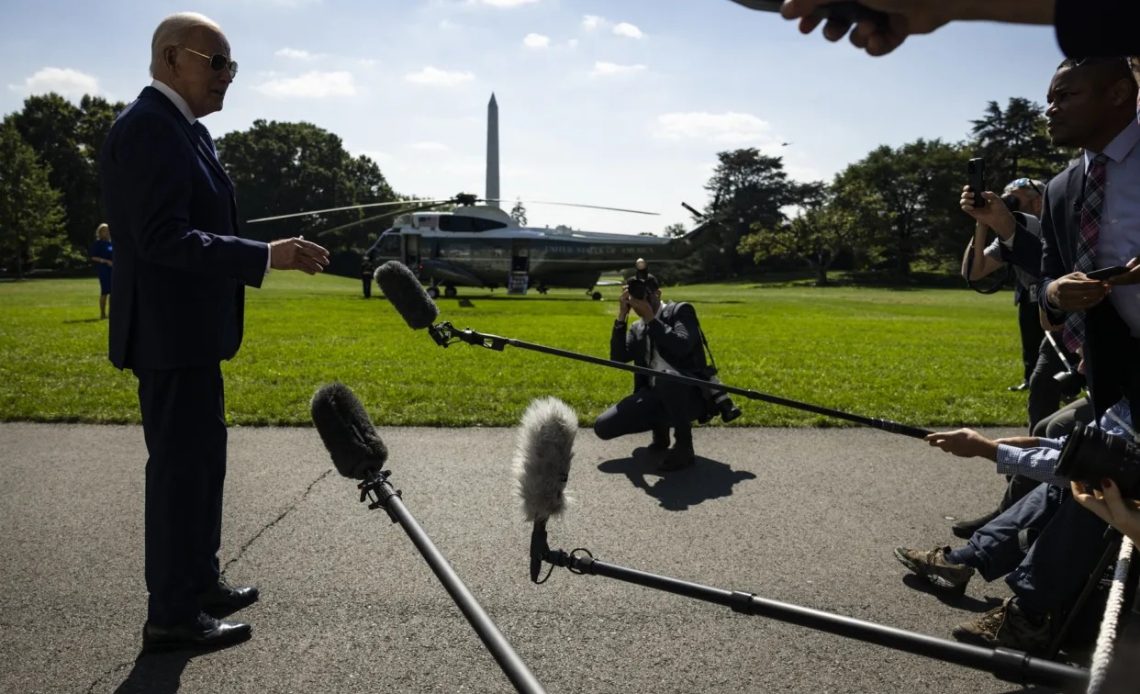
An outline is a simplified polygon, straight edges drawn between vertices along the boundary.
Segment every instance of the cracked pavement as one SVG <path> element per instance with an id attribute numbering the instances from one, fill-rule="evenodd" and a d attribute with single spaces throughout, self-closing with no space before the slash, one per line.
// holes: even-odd
<path id="1" fill-rule="evenodd" d="M 140 427 L 0 423 L 0 590 L 0 692 L 505 692 L 510 684 L 402 530 L 382 510 L 368 511 L 353 482 L 337 476 L 313 428 L 231 428 L 221 560 L 231 582 L 259 584 L 263 599 L 237 616 L 253 624 L 254 639 L 233 649 L 193 656 L 178 653 L 137 657 L 146 602 L 142 566 L 142 496 L 145 449 Z M 894 545 L 952 544 L 947 517 L 978 515 L 996 503 L 1004 483 L 989 463 L 954 458 L 913 439 L 871 429 L 702 429 L 695 432 L 698 461 L 695 467 L 663 477 L 630 451 L 646 442 L 630 437 L 602 443 L 588 430 L 580 431 L 568 487 L 577 502 L 549 527 L 552 547 L 588 547 L 599 560 L 941 637 L 1009 592 L 1003 583 L 972 583 L 963 600 L 945 602 L 904 580 L 905 571 L 890 555 Z M 550 692 L 887 692 L 1018 692 L 1020 688 L 983 673 L 597 576 L 575 576 L 557 568 L 548 583 L 535 587 L 526 579 L 529 527 L 521 521 L 510 475 L 513 429 L 380 428 L 390 451 L 388 467 L 407 507 L 525 662 Z"/>

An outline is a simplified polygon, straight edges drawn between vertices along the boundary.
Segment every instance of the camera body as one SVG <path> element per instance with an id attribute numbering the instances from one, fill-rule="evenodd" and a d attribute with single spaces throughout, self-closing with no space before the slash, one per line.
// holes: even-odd
<path id="1" fill-rule="evenodd" d="M 1072 399 L 1079 395 L 1086 383 L 1084 376 L 1077 372 L 1065 370 L 1054 374 L 1053 379 L 1060 387 L 1062 397 L 1066 399 Z"/>
<path id="2" fill-rule="evenodd" d="M 1020 211 L 1020 199 L 1014 194 L 1010 193 L 1001 197 L 1001 200 L 1010 212 L 1015 212 Z"/>
<path id="3" fill-rule="evenodd" d="M 1112 435 L 1089 424 L 1075 430 L 1065 443 L 1055 469 L 1055 475 L 1076 481 L 1098 489 L 1103 478 L 1112 479 L 1118 486 L 1124 498 L 1140 498 L 1140 446 L 1126 438 Z"/>
<path id="4" fill-rule="evenodd" d="M 728 423 L 741 416 L 742 412 L 735 404 L 726 391 L 709 389 L 704 391 L 706 399 L 712 409 L 716 411 L 715 415 L 710 413 L 700 420 L 703 424 L 714 416 L 719 415 L 724 423 Z M 714 368 L 708 367 L 703 372 L 696 374 L 702 379 L 718 385 L 722 383 L 718 377 Z"/>
<path id="5" fill-rule="evenodd" d="M 629 295 L 633 298 L 640 300 L 645 300 L 649 292 L 648 282 L 644 279 L 639 277 L 633 277 L 628 280 L 627 287 Z"/>

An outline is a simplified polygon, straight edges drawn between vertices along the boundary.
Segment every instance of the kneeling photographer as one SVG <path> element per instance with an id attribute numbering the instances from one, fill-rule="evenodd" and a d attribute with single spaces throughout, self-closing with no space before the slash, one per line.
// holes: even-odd
<path id="1" fill-rule="evenodd" d="M 715 378 L 715 369 L 711 368 L 705 358 L 705 344 L 695 309 L 688 303 L 662 303 L 658 279 L 639 268 L 638 276 L 631 279 L 621 294 L 618 314 L 611 333 L 610 359 L 667 372 L 705 379 Z M 633 393 L 601 414 L 594 425 L 595 432 L 603 441 L 632 433 L 654 432 L 649 449 L 656 452 L 668 451 L 660 466 L 662 470 L 677 470 L 695 462 L 690 422 L 695 420 L 706 421 L 717 413 L 727 422 L 739 415 L 739 411 L 724 392 L 710 393 L 701 388 L 635 373 Z M 640 319 L 627 330 L 628 315 L 632 310 Z M 669 428 L 673 429 L 673 445 L 670 449 Z"/>

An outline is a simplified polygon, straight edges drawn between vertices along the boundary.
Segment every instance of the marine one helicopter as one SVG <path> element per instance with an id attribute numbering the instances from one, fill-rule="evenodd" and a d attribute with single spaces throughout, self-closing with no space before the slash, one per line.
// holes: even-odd
<path id="1" fill-rule="evenodd" d="M 659 237 L 583 231 L 560 227 L 554 229 L 521 226 L 499 206 L 497 103 L 493 94 L 488 106 L 487 167 L 487 194 L 483 199 L 466 192 L 446 200 L 418 200 L 369 204 L 249 220 L 255 222 L 369 207 L 403 205 L 394 222 L 365 253 L 364 266 L 374 268 L 389 260 L 399 260 L 416 273 L 432 298 L 457 296 L 457 286 L 493 288 L 505 286 L 509 294 L 525 294 L 531 288 L 544 295 L 551 287 L 581 288 L 596 301 L 603 297 L 595 289 L 603 272 L 632 269 L 635 259 L 643 258 L 658 265 L 679 262 L 696 248 L 709 224 L 702 224 L 681 237 L 669 239 Z M 655 213 L 628 209 L 544 201 L 528 201 L 532 203 L 581 207 L 651 215 Z M 374 217 L 349 223 L 338 229 L 371 221 Z M 701 214 L 685 205 L 698 219 Z M 451 206 L 450 211 L 440 211 L 440 206 Z"/>

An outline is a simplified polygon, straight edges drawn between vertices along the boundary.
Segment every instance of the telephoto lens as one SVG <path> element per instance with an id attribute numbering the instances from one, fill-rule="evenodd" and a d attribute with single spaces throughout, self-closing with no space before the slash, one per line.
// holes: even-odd
<path id="1" fill-rule="evenodd" d="M 1140 446 L 1124 437 L 1112 435 L 1090 424 L 1075 430 L 1066 442 L 1055 469 L 1055 474 L 1066 479 L 1082 482 L 1087 486 L 1099 489 L 1101 480 L 1108 478 L 1114 481 L 1124 498 L 1140 498 Z"/>

